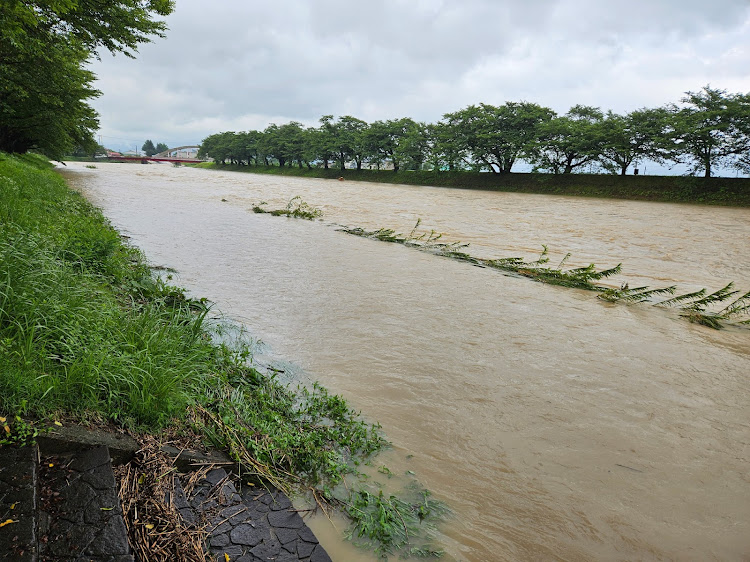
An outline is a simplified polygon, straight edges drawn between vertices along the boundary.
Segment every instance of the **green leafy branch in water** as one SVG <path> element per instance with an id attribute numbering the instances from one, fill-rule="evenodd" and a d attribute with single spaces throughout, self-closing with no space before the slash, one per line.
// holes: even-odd
<path id="1" fill-rule="evenodd" d="M 654 296 L 665 295 L 672 295 L 676 290 L 676 286 L 672 286 L 664 288 L 654 289 L 650 289 L 646 286 L 631 288 L 626 282 L 619 289 L 613 288 L 605 288 L 597 298 L 611 302 L 616 302 L 621 301 L 629 303 L 634 303 L 650 301 Z"/>
<path id="2" fill-rule="evenodd" d="M 262 214 L 265 213 L 275 216 L 286 216 L 294 218 L 300 218 L 308 220 L 313 220 L 322 217 L 323 213 L 320 209 L 311 206 L 300 198 L 300 196 L 294 196 L 287 204 L 286 208 L 269 211 L 263 207 L 268 203 L 262 202 L 252 208 L 253 212 Z"/>
<path id="3" fill-rule="evenodd" d="M 657 306 L 671 307 L 675 306 L 681 310 L 681 315 L 690 321 L 716 329 L 721 329 L 722 322 L 735 320 L 739 324 L 750 324 L 750 318 L 743 318 L 750 313 L 750 291 L 737 298 L 723 308 L 716 312 L 708 310 L 709 306 L 729 301 L 741 292 L 733 289 L 733 283 L 729 283 L 724 287 L 708 295 L 705 288 L 698 291 L 677 296 L 657 304 Z"/>
<path id="4" fill-rule="evenodd" d="M 522 258 L 504 258 L 492 260 L 478 259 L 477 262 L 491 268 L 512 272 L 544 283 L 582 289 L 599 291 L 604 289 L 593 282 L 621 273 L 621 264 L 609 269 L 597 271 L 594 263 L 584 267 L 563 270 L 562 266 L 569 258 L 571 254 L 567 254 L 556 268 L 546 266 L 549 260 L 547 246 L 543 244 L 543 250 L 538 259 L 532 262 L 524 262 Z"/>
<path id="5" fill-rule="evenodd" d="M 444 553 L 429 546 L 436 530 L 435 523 L 443 519 L 449 512 L 445 504 L 431 498 L 429 492 L 414 485 L 409 490 L 407 499 L 392 495 L 386 496 L 381 489 L 374 493 L 363 488 L 351 492 L 346 501 L 341 501 L 344 511 L 353 523 L 347 532 L 347 537 L 361 547 L 374 549 L 375 553 L 385 559 L 397 549 L 401 552 L 402 557 L 409 556 L 424 558 L 440 558 Z"/>
<path id="6" fill-rule="evenodd" d="M 609 269 L 597 270 L 594 264 L 578 268 L 562 269 L 571 254 L 567 254 L 556 267 L 548 267 L 549 258 L 547 245 L 543 245 L 543 251 L 536 260 L 527 261 L 519 257 L 491 259 L 477 258 L 463 251 L 469 244 L 436 242 L 443 236 L 433 231 L 417 235 L 417 230 L 421 223 L 420 218 L 409 235 L 400 234 L 391 229 L 366 230 L 359 227 L 343 227 L 339 230 L 353 235 L 401 244 L 446 257 L 468 262 L 480 266 L 514 273 L 544 283 L 599 292 L 598 298 L 610 302 L 624 302 L 629 303 L 652 302 L 655 297 L 676 294 L 676 286 L 652 289 L 646 286 L 632 288 L 626 283 L 618 289 L 597 284 L 601 280 L 621 273 L 621 263 Z M 655 302 L 656 306 L 675 307 L 682 311 L 681 315 L 690 321 L 716 329 L 721 329 L 724 323 L 750 324 L 750 292 L 741 295 L 722 309 L 716 312 L 708 310 L 710 306 L 728 302 L 739 293 L 731 283 L 709 295 L 706 289 L 676 296 L 661 302 Z"/>
<path id="7" fill-rule="evenodd" d="M 675 294 L 676 286 L 652 289 L 647 286 L 631 288 L 626 282 L 618 289 L 597 284 L 601 280 L 621 273 L 622 264 L 603 270 L 597 270 L 594 263 L 584 267 L 563 269 L 564 264 L 572 254 L 567 254 L 556 267 L 549 267 L 548 247 L 544 245 L 540 255 L 535 261 L 527 261 L 519 257 L 509 257 L 494 259 L 476 258 L 464 250 L 470 245 L 459 242 L 446 243 L 441 241 L 443 235 L 433 230 L 419 234 L 420 218 L 407 236 L 387 227 L 369 231 L 359 227 L 342 226 L 339 230 L 352 235 L 398 244 L 483 267 L 509 272 L 544 283 L 599 292 L 598 298 L 612 303 L 621 301 L 628 303 L 651 302 L 656 297 Z M 653 304 L 664 307 L 675 307 L 682 311 L 681 315 L 690 321 L 716 329 L 721 329 L 724 323 L 750 324 L 750 292 L 743 294 L 718 311 L 709 310 L 710 306 L 725 303 L 740 293 L 730 284 L 710 294 L 705 289 L 676 296 Z M 321 211 L 310 206 L 297 196 L 289 201 L 286 209 L 269 212 L 274 216 L 284 215 L 312 220 L 322 215 Z M 270 213 L 262 207 L 265 202 L 253 208 L 255 213 Z"/>
<path id="8" fill-rule="evenodd" d="M 401 244 L 446 257 L 494 269 L 510 272 L 545 283 L 599 291 L 604 290 L 592 282 L 620 273 L 621 264 L 607 270 L 597 270 L 594 264 L 579 268 L 561 269 L 571 254 L 566 255 L 556 268 L 548 267 L 549 258 L 547 246 L 543 246 L 543 250 L 537 260 L 529 262 L 519 257 L 492 259 L 477 258 L 463 251 L 470 245 L 458 242 L 450 243 L 437 242 L 442 236 L 433 230 L 416 236 L 417 229 L 421 223 L 420 218 L 409 235 L 399 234 L 390 229 L 383 229 L 368 231 L 358 227 L 342 227 L 340 231 L 363 237 Z"/>

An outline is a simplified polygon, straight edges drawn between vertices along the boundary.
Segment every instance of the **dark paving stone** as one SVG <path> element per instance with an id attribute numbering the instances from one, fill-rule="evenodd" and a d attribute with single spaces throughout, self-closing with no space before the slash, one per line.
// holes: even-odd
<path id="1" fill-rule="evenodd" d="M 298 562 L 299 559 L 296 554 L 290 553 L 284 550 L 280 550 L 282 551 L 273 559 L 276 562 Z"/>
<path id="2" fill-rule="evenodd" d="M 259 496 L 245 496 L 243 499 L 243 503 L 247 506 L 251 513 L 256 513 L 261 515 L 269 512 L 270 510 L 269 506 L 259 499 Z"/>
<path id="3" fill-rule="evenodd" d="M 286 495 L 279 492 L 274 492 L 276 493 L 270 494 L 272 498 L 272 502 L 268 505 L 272 511 L 277 511 L 290 509 L 292 506 L 291 502 Z"/>
<path id="4" fill-rule="evenodd" d="M 223 534 L 215 535 L 216 534 L 210 536 L 210 546 L 213 547 L 219 548 L 227 546 L 230 544 L 230 539 L 227 534 Z"/>
<path id="5" fill-rule="evenodd" d="M 256 546 L 250 550 L 250 553 L 257 558 L 264 560 L 275 560 L 280 553 L 281 549 L 281 545 L 277 541 L 269 540 Z"/>
<path id="6" fill-rule="evenodd" d="M 298 539 L 298 534 L 297 529 L 275 528 L 274 531 L 279 542 L 284 545 Z"/>
<path id="7" fill-rule="evenodd" d="M 310 557 L 310 562 L 332 562 L 330 557 L 321 545 L 317 545 L 314 550 Z"/>
<path id="8" fill-rule="evenodd" d="M 212 486 L 216 486 L 218 483 L 227 478 L 227 473 L 224 469 L 218 468 L 220 469 L 214 469 L 210 471 L 206 474 L 205 480 Z"/>
<path id="9" fill-rule="evenodd" d="M 189 507 L 178 510 L 180 514 L 185 522 L 191 525 L 195 525 L 199 522 L 199 518 L 193 509 Z"/>
<path id="10" fill-rule="evenodd" d="M 207 545 L 211 554 L 218 562 L 225 562 L 225 553 L 232 562 L 253 562 L 273 560 L 277 562 L 299 561 L 308 562 L 310 556 L 314 555 L 325 561 L 327 556 L 312 532 L 293 508 L 291 501 L 282 493 L 248 486 L 243 487 L 241 494 L 237 492 L 236 477 L 222 469 L 215 469 L 208 472 L 205 478 L 194 487 L 190 496 L 186 496 L 177 481 L 171 501 L 177 506 L 186 521 L 209 520 Z"/>
<path id="11" fill-rule="evenodd" d="M 300 559 L 307 558 L 311 555 L 317 544 L 310 543 L 299 540 L 297 543 L 297 553 Z"/>
<path id="12" fill-rule="evenodd" d="M 241 546 L 232 545 L 217 550 L 217 561 L 221 562 L 225 562 L 225 554 L 230 556 L 230 560 L 234 560 L 234 559 L 244 555 L 246 553 Z"/>
<path id="13" fill-rule="evenodd" d="M 173 477 L 174 487 L 174 492 L 170 498 L 174 505 L 178 510 L 190 507 L 185 493 L 178 477 Z"/>
<path id="14" fill-rule="evenodd" d="M 71 470 L 80 473 L 90 472 L 94 471 L 97 467 L 110 465 L 110 461 L 109 450 L 105 447 L 95 447 L 95 448 L 83 451 L 74 456 L 71 463 L 67 466 Z M 111 480 L 111 485 L 114 485 L 114 476 Z"/>
<path id="15" fill-rule="evenodd" d="M 114 475 L 108 462 L 108 464 L 100 465 L 82 474 L 81 479 L 93 488 L 97 490 L 108 490 L 114 488 L 116 484 L 115 483 Z"/>
<path id="16" fill-rule="evenodd" d="M 227 520 L 219 519 L 213 524 L 217 526 L 209 526 L 207 529 L 211 535 L 216 534 L 221 534 L 229 532 L 233 529 L 232 523 Z M 197 515 L 193 514 L 196 518 L 197 520 Z"/>
<path id="17" fill-rule="evenodd" d="M 93 527 L 85 525 L 80 525 L 64 521 L 61 521 L 52 523 L 48 537 L 48 542 L 41 547 L 42 559 L 46 555 L 62 557 L 77 557 L 84 554 L 84 549 L 95 540 L 96 533 Z"/>
<path id="18" fill-rule="evenodd" d="M 270 508 L 262 503 L 258 503 L 255 508 L 255 513 L 257 513 L 258 517 L 262 517 L 266 515 L 266 514 L 270 512 Z"/>
<path id="19" fill-rule="evenodd" d="M 263 525 L 254 526 L 248 523 L 243 523 L 235 527 L 230 533 L 231 543 L 252 546 L 257 545 L 266 538 L 270 539 L 270 527 Z"/>
<path id="20" fill-rule="evenodd" d="M 35 459 L 36 451 L 34 447 L 16 448 L 2 447 L 0 451 L 0 522 L 14 521 L 0 528 L 0 560 L 9 560 L 25 562 L 34 560 L 36 555 L 36 535 L 34 523 L 34 514 L 36 507 L 36 480 L 37 472 Z"/>
<path id="21" fill-rule="evenodd" d="M 269 523 L 273 527 L 277 527 L 295 529 L 299 529 L 305 526 L 304 522 L 297 512 L 293 511 L 272 511 L 267 515 Z"/>
<path id="22" fill-rule="evenodd" d="M 318 541 L 316 537 L 309 527 L 305 525 L 304 527 L 298 530 L 298 534 L 301 540 L 311 543 L 318 544 Z"/>
<path id="23" fill-rule="evenodd" d="M 118 556 L 106 556 L 102 558 L 99 557 L 93 558 L 90 556 L 82 556 L 75 559 L 75 562 L 136 562 L 135 557 L 131 554 L 125 554 Z M 74 560 L 69 557 L 66 561 L 70 560 Z"/>
<path id="24" fill-rule="evenodd" d="M 263 492 L 256 495 L 256 501 L 258 501 L 266 505 L 271 505 L 269 504 L 273 503 L 274 499 L 272 495 L 266 492 Z"/>
<path id="25" fill-rule="evenodd" d="M 123 520 L 119 513 L 114 513 L 107 521 L 95 539 L 86 551 L 86 554 L 97 556 L 113 556 L 129 553 L 129 548 L 127 536 L 127 530 Z"/>

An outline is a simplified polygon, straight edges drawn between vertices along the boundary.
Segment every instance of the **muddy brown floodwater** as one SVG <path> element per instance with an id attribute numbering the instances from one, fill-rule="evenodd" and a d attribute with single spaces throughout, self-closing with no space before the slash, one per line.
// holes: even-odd
<path id="1" fill-rule="evenodd" d="M 750 329 L 733 327 L 719 331 L 689 324 L 673 311 L 642 305 L 607 304 L 587 292 L 545 285 L 408 249 L 339 233 L 330 223 L 409 232 L 419 216 L 425 229 L 445 233 L 446 240 L 468 242 L 472 253 L 482 257 L 533 256 L 547 243 L 553 262 L 571 251 L 570 264 L 610 267 L 622 261 L 624 273 L 611 284 L 720 288 L 730 280 L 750 290 L 750 210 L 503 193 L 265 176 L 152 165 L 99 165 L 96 170 L 70 163 L 64 174 L 157 264 L 176 268 L 179 283 L 217 303 L 217 308 L 246 324 L 274 356 L 290 360 L 305 374 L 344 396 L 369 419 L 379 421 L 395 448 L 377 460 L 396 474 L 415 471 L 417 479 L 455 512 L 436 539 L 449 560 L 748 560 L 750 550 Z M 264 200 L 277 209 L 296 195 L 325 212 L 321 223 L 252 214 L 251 206 Z M 340 539 L 342 531 L 321 518 L 312 523 L 334 560 L 372 559 Z"/>

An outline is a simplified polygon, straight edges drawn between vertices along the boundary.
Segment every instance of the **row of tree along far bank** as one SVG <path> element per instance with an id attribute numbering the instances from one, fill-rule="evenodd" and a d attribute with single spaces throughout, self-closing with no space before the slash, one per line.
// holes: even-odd
<path id="1" fill-rule="evenodd" d="M 707 86 L 698 92 L 687 92 L 680 104 L 641 109 L 622 115 L 588 106 L 575 105 L 564 116 L 532 102 L 508 102 L 499 106 L 479 104 L 445 115 L 441 121 L 431 124 L 404 118 L 369 123 L 352 116 L 322 116 L 318 127 L 305 127 L 297 122 L 269 126 L 264 131 L 224 132 L 211 135 L 203 140 L 199 156 L 211 158 L 219 164 L 312 167 L 345 169 L 348 164 L 356 169 L 459 170 L 490 171 L 496 174 L 508 174 L 519 160 L 533 164 L 534 170 L 566 175 L 584 168 L 625 175 L 634 164 L 647 160 L 663 163 L 681 163 L 689 165 L 692 172 L 709 177 L 719 167 L 729 167 L 750 174 L 750 94 L 733 94 Z"/>

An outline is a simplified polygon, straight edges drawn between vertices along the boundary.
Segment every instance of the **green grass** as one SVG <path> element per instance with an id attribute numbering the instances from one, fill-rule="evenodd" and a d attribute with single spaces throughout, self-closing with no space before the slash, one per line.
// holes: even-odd
<path id="1" fill-rule="evenodd" d="M 122 244 L 118 235 L 95 208 L 67 188 L 62 179 L 39 162 L 3 157 L 0 163 L 0 264 L 0 409 L 39 416 L 60 410 L 76 415 L 93 414 L 137 426 L 160 428 L 184 412 L 187 405 L 211 382 L 215 352 L 202 330 L 206 307 L 186 298 L 182 292 L 153 277 L 139 252 Z"/>
<path id="2" fill-rule="evenodd" d="M 156 276 L 139 250 L 126 246 L 101 213 L 65 184 L 44 159 L 32 156 L 17 157 L 0 153 L 0 418 L 4 434 L 0 446 L 25 443 L 45 428 L 44 419 L 113 423 L 143 432 L 158 434 L 161 430 L 190 430 L 203 435 L 206 442 L 225 448 L 249 473 L 288 492 L 307 491 L 318 503 L 341 506 L 341 492 L 364 477 L 357 468 L 387 445 L 377 424 L 368 423 L 341 398 L 318 386 L 292 388 L 252 367 L 250 340 L 240 337 L 229 342 L 222 324 L 207 321 L 207 301 L 188 298 L 183 290 Z M 421 552 L 416 543 L 382 544 L 387 532 L 374 541 L 373 548 Z"/>
<path id="3" fill-rule="evenodd" d="M 456 172 L 410 171 L 345 170 L 312 168 L 280 168 L 276 166 L 238 166 L 203 163 L 195 166 L 201 168 L 229 170 L 274 175 L 359 181 L 444 187 L 526 193 L 619 199 L 750 207 L 750 178 L 707 178 L 687 176 L 623 176 L 604 174 L 580 174 L 558 175 L 538 173 L 516 173 L 501 175 L 463 171 Z"/>

